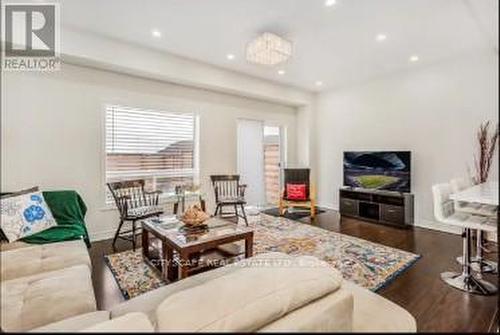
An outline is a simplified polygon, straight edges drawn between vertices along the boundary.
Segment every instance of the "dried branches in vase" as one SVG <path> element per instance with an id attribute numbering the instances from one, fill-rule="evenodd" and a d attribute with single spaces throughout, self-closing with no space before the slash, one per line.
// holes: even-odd
<path id="1" fill-rule="evenodd" d="M 493 134 L 489 134 L 490 121 L 488 121 L 482 124 L 481 124 L 477 133 L 477 138 L 479 145 L 479 156 L 474 155 L 474 161 L 476 172 L 474 180 L 475 184 L 483 183 L 487 181 L 490 170 L 495 152 L 499 136 L 499 130 L 498 123 L 495 130 Z"/>

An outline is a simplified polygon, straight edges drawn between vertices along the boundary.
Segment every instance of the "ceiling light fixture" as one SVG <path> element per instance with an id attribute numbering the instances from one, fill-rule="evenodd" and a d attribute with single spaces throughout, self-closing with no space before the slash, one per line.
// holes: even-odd
<path id="1" fill-rule="evenodd" d="M 160 35 L 162 35 L 160 31 L 156 29 L 153 29 L 151 32 L 152 36 L 158 38 L 162 36 Z"/>
<path id="2" fill-rule="evenodd" d="M 288 60 L 292 53 L 292 43 L 275 34 L 266 32 L 264 33 L 248 44 L 246 51 L 246 57 L 249 62 L 264 65 L 276 65 L 284 62 Z"/>
<path id="3" fill-rule="evenodd" d="M 413 55 L 409 58 L 410 62 L 415 62 L 419 61 L 419 56 L 415 55 Z"/>
<path id="4" fill-rule="evenodd" d="M 227 54 L 226 57 L 228 60 L 234 60 L 235 59 L 235 55 L 233 54 Z"/>
<path id="5" fill-rule="evenodd" d="M 284 75 L 286 73 L 285 70 L 279 70 L 278 73 L 280 75 Z"/>
<path id="6" fill-rule="evenodd" d="M 319 87 L 323 86 L 323 82 L 321 81 L 316 81 L 315 84 L 318 88 Z"/>
<path id="7" fill-rule="evenodd" d="M 379 34 L 376 36 L 376 40 L 380 42 L 386 40 L 387 38 L 388 37 L 384 34 Z"/>
<path id="8" fill-rule="evenodd" d="M 327 7 L 331 7 L 335 5 L 336 4 L 336 0 L 326 0 L 325 2 L 325 6 Z"/>

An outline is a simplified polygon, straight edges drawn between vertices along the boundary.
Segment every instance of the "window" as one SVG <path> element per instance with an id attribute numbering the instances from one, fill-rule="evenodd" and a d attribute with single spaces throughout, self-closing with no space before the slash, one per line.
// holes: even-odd
<path id="1" fill-rule="evenodd" d="M 148 110 L 112 105 L 107 105 L 106 110 L 106 182 L 136 179 L 145 179 L 147 187 L 165 192 L 171 191 L 178 185 L 196 185 L 198 180 L 198 167 L 196 153 L 196 132 L 197 116 L 192 113 L 176 113 Z M 107 203 L 112 199 L 108 195 Z"/>

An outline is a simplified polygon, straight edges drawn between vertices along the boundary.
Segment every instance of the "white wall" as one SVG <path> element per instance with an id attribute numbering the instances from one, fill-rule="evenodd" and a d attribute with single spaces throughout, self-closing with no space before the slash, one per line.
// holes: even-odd
<path id="1" fill-rule="evenodd" d="M 93 238 L 110 237 L 118 221 L 115 211 L 103 211 L 104 198 L 103 143 L 103 104 L 112 103 L 163 110 L 188 111 L 198 112 L 200 116 L 200 162 L 202 187 L 209 195 L 213 194 L 208 181 L 210 173 L 236 173 L 236 144 L 237 118 L 247 118 L 268 120 L 287 127 L 288 160 L 294 163 L 296 159 L 296 109 L 266 102 L 192 88 L 77 66 L 63 64 L 60 73 L 3 73 L 2 92 L 2 110 L 1 165 L 2 191 L 11 191 L 38 185 L 44 190 L 75 189 L 82 195 L 89 208 L 87 219 L 89 230 Z"/>
<path id="2" fill-rule="evenodd" d="M 413 70 L 318 96 L 317 107 L 316 132 L 319 197 L 320 204 L 338 208 L 338 190 L 342 183 L 342 152 L 352 150 L 412 150 L 412 190 L 415 195 L 417 225 L 434 226 L 431 189 L 432 184 L 446 181 L 456 176 L 466 175 L 468 165 L 472 167 L 476 131 L 480 123 L 486 120 L 498 121 L 498 53 L 484 51 L 425 67 L 416 66 Z M 498 180 L 498 166 L 494 165 L 492 179 Z"/>

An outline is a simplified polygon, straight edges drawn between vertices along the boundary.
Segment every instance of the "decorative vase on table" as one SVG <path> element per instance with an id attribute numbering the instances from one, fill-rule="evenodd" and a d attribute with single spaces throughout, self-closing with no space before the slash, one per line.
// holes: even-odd
<path id="1" fill-rule="evenodd" d="M 202 210 L 200 206 L 194 205 L 188 208 L 183 214 L 180 219 L 184 226 L 180 229 L 182 229 L 186 239 L 186 241 L 196 241 L 200 236 L 204 234 L 208 231 L 208 227 L 204 222 L 210 218 L 210 216 Z M 201 252 L 196 253 L 191 253 L 189 261 L 193 266 L 200 262 Z"/>
<path id="2" fill-rule="evenodd" d="M 474 181 L 475 184 L 485 183 L 488 179 L 489 174 L 493 160 L 496 149 L 499 136 L 499 128 L 498 123 L 491 136 L 489 131 L 490 125 L 490 120 L 481 124 L 477 133 L 477 138 L 479 146 L 478 145 L 479 151 L 478 155 L 474 155 L 475 174 Z"/>

